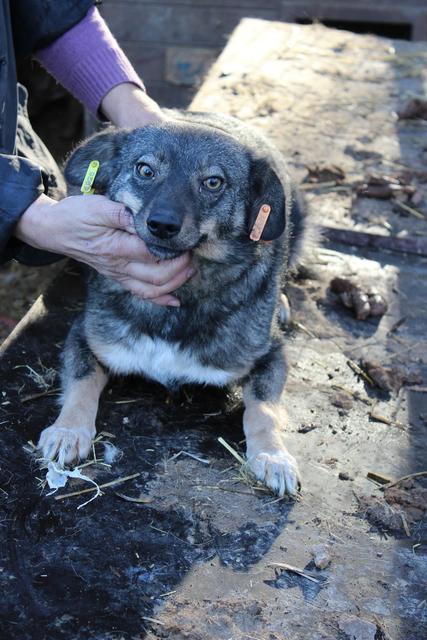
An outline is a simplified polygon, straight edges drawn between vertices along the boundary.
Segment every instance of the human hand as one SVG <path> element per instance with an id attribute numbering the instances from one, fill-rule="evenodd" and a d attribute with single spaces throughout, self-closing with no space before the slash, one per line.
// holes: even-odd
<path id="1" fill-rule="evenodd" d="M 140 297 L 164 306 L 179 306 L 179 300 L 170 294 L 181 286 L 196 272 L 191 266 L 189 253 L 172 260 L 158 261 L 148 250 L 142 239 L 136 234 L 131 213 L 121 204 L 99 195 L 83 196 L 71 196 L 59 201 L 55 201 L 42 194 L 23 214 L 15 229 L 15 236 L 33 247 L 67 256 L 89 265 L 103 275 L 116 280 L 126 289 Z"/>
<path id="2" fill-rule="evenodd" d="M 100 109 L 111 122 L 118 127 L 131 128 L 138 128 L 149 124 L 163 122 L 167 119 L 158 104 L 153 100 L 139 87 L 131 83 L 122 83 L 112 88 L 106 95 L 101 102 Z"/>

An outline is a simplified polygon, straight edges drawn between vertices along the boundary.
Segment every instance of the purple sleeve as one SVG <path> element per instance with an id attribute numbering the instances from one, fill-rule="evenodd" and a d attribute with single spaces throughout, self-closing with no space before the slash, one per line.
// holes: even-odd
<path id="1" fill-rule="evenodd" d="M 97 9 L 93 6 L 82 20 L 47 47 L 38 51 L 35 56 L 55 79 L 88 108 L 93 115 L 99 117 L 98 109 L 104 96 L 115 86 L 123 83 L 130 82 L 145 90 L 143 83 L 113 36 Z"/>

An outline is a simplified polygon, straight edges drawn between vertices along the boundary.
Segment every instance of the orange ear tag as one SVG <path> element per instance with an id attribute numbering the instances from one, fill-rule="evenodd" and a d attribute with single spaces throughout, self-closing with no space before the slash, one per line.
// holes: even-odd
<path id="1" fill-rule="evenodd" d="M 261 237 L 271 211 L 271 207 L 267 204 L 263 204 L 260 208 L 250 234 L 250 239 L 253 241 L 259 241 Z"/>

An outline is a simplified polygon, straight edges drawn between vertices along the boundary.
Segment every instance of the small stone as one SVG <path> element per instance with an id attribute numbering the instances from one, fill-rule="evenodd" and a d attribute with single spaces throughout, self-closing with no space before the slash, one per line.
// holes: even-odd
<path id="1" fill-rule="evenodd" d="M 309 432 L 315 429 L 316 427 L 316 425 L 312 423 L 308 424 L 302 424 L 298 429 L 298 433 L 302 433 L 304 434 Z"/>
<path id="2" fill-rule="evenodd" d="M 311 554 L 313 558 L 314 563 L 317 569 L 322 570 L 326 568 L 331 562 L 331 556 L 329 548 L 325 545 L 318 545 L 311 550 Z"/>
<path id="3" fill-rule="evenodd" d="M 366 620 L 361 619 L 354 616 L 347 616 L 339 621 L 339 628 L 347 635 L 349 640 L 375 640 L 377 632 L 377 626 Z"/>
<path id="4" fill-rule="evenodd" d="M 349 472 L 345 471 L 341 471 L 338 476 L 340 480 L 348 481 L 353 479 Z"/>
<path id="5" fill-rule="evenodd" d="M 351 409 L 353 405 L 353 400 L 350 394 L 346 392 L 336 392 L 331 398 L 331 403 L 335 406 L 343 409 L 347 411 Z"/>

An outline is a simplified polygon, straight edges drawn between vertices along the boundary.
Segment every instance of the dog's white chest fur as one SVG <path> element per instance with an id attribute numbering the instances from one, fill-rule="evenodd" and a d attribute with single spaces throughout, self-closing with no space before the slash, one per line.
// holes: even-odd
<path id="1" fill-rule="evenodd" d="M 210 366 L 203 365 L 189 350 L 181 349 L 178 343 L 171 343 L 158 338 L 153 339 L 148 336 L 141 336 L 138 340 L 129 345 L 117 344 L 90 344 L 94 352 L 114 373 L 123 374 L 142 374 L 165 385 L 175 380 L 184 383 L 192 383 L 211 384 L 217 386 L 224 386 L 239 376 L 230 372 Z"/>

